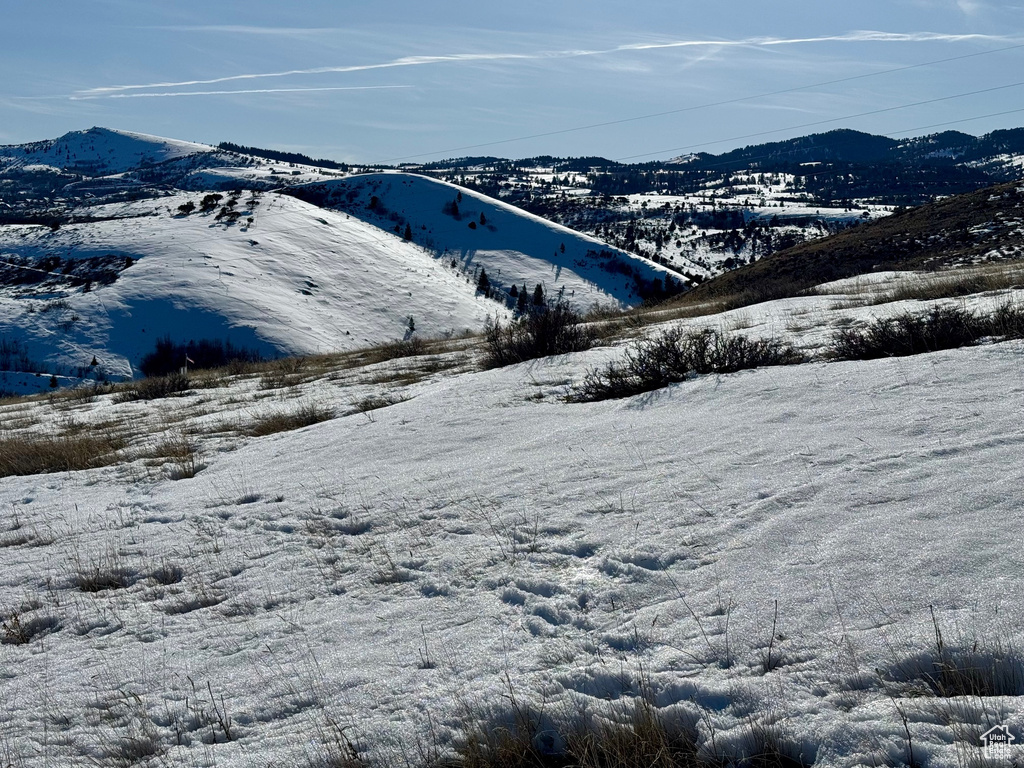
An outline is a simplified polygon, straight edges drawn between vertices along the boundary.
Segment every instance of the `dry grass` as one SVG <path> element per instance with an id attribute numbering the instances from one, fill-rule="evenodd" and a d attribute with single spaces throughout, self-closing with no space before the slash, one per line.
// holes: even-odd
<path id="1" fill-rule="evenodd" d="M 938 619 L 932 608 L 934 641 L 928 650 L 896 660 L 888 670 L 879 670 L 884 685 L 887 679 L 898 684 L 905 684 L 900 694 L 914 696 L 935 696 L 943 698 L 966 697 L 984 698 L 993 697 L 1015 697 L 1024 695 L 1024 657 L 1012 641 L 1005 641 L 999 638 L 981 641 L 977 639 L 951 646 L 946 641 Z"/>
<path id="2" fill-rule="evenodd" d="M 205 467 L 200 460 L 200 454 L 197 442 L 185 432 L 181 431 L 168 435 L 150 449 L 139 454 L 135 458 L 143 459 L 162 464 L 167 463 L 171 465 L 170 477 L 174 480 L 192 478 Z"/>
<path id="3" fill-rule="evenodd" d="M 310 358 L 299 356 L 278 359 L 256 369 L 261 373 L 260 386 L 264 389 L 279 389 L 298 385 L 306 381 L 308 376 L 313 375 L 311 371 L 314 361 Z"/>
<path id="4" fill-rule="evenodd" d="M 0 436 L 0 477 L 16 475 L 30 475 L 55 472 L 83 470 L 112 465 L 123 461 L 128 440 L 124 433 L 112 431 L 98 431 L 74 436 L 62 435 L 36 435 Z"/>
<path id="5" fill-rule="evenodd" d="M 159 399 L 186 392 L 194 386 L 187 374 L 175 373 L 163 376 L 141 379 L 118 387 L 114 398 L 115 402 L 121 403 Z"/>
<path id="6" fill-rule="evenodd" d="M 437 356 L 431 356 L 416 365 L 390 368 L 374 372 L 367 381 L 374 384 L 396 384 L 402 386 L 408 386 L 425 380 L 435 373 L 459 367 L 465 361 L 460 359 L 452 360 Z"/>
<path id="7" fill-rule="evenodd" d="M 253 437 L 259 437 L 286 431 L 290 431 L 332 419 L 336 415 L 332 408 L 313 402 L 308 402 L 291 411 L 272 411 L 258 417 L 242 430 L 243 434 Z"/>
<path id="8" fill-rule="evenodd" d="M 900 283 L 894 289 L 873 298 L 871 303 L 878 304 L 904 300 L 934 300 L 946 298 L 954 298 L 983 293 L 1024 287 L 1024 269 L 1017 265 L 1009 264 L 1002 264 L 979 268 L 973 268 L 937 273 L 923 273 Z"/>
<path id="9" fill-rule="evenodd" d="M 451 766 L 459 768 L 719 768 L 726 765 L 742 768 L 800 768 L 813 762 L 813 757 L 800 754 L 788 744 L 776 726 L 768 726 L 751 719 L 744 743 L 733 745 L 728 754 L 719 751 L 712 730 L 711 747 L 700 745 L 698 718 L 684 710 L 658 709 L 649 694 L 630 697 L 602 712 L 549 712 L 534 709 L 520 702 L 511 691 L 503 697 L 509 702 L 506 711 L 484 716 L 468 716 L 467 736 Z"/>
<path id="10" fill-rule="evenodd" d="M 406 398 L 391 394 L 383 395 L 372 395 L 361 399 L 353 403 L 353 409 L 350 413 L 365 413 L 387 407 L 405 401 Z"/>

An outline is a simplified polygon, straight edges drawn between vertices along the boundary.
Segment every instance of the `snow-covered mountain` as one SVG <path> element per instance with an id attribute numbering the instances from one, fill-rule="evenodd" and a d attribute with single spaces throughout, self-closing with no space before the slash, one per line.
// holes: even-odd
<path id="1" fill-rule="evenodd" d="M 70 132 L 56 139 L 23 145 L 0 146 L 0 168 L 43 166 L 92 175 L 116 174 L 199 154 L 213 153 L 217 149 L 207 145 L 153 136 L 145 134 L 94 127 L 87 130 Z"/>
<path id="2" fill-rule="evenodd" d="M 683 284 L 665 268 L 485 196 L 422 177 L 395 173 L 337 178 L 344 173 L 138 134 L 92 129 L 38 144 L 2 148 L 8 184 L 41 178 L 58 196 L 19 205 L 0 226 L 0 338 L 19 347 L 33 363 L 1 374 L 0 390 L 25 391 L 47 386 L 53 373 L 62 385 L 99 376 L 119 378 L 138 374 L 140 360 L 165 336 L 176 342 L 220 339 L 269 356 L 343 350 L 400 339 L 413 332 L 430 337 L 480 329 L 488 317 L 509 317 L 516 307 L 514 293 L 541 285 L 548 298 L 560 296 L 585 309 L 597 305 L 630 306 Z M 490 277 L 491 291 L 477 290 L 481 271 Z M 292 195 L 259 191 L 267 187 L 294 188 Z M 447 208 L 461 198 L 462 212 Z"/>

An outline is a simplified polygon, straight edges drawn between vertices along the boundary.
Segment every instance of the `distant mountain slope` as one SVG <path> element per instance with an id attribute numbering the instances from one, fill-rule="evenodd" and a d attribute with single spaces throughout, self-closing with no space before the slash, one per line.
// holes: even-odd
<path id="1" fill-rule="evenodd" d="M 377 173 L 292 188 L 287 193 L 319 205 L 335 208 L 364 221 L 403 236 L 433 251 L 440 258 L 467 270 L 485 269 L 492 284 L 506 290 L 525 283 L 530 291 L 539 282 L 549 297 L 558 292 L 583 308 L 598 303 L 626 306 L 664 294 L 667 278 L 672 291 L 685 279 L 650 261 L 609 246 L 599 240 L 554 223 L 487 196 L 444 182 L 418 175 L 395 173 Z"/>
<path id="2" fill-rule="evenodd" d="M 709 168 L 747 168 L 751 166 L 771 167 L 781 162 L 788 166 L 808 162 L 838 161 L 868 163 L 886 159 L 899 144 L 897 140 L 848 129 L 840 129 L 829 132 L 805 136 L 793 139 L 748 146 L 717 155 L 706 153 L 700 153 L 680 160 L 692 169 Z"/>
<path id="3" fill-rule="evenodd" d="M 852 228 L 832 236 L 793 247 L 708 281 L 686 296 L 685 302 L 746 295 L 746 302 L 790 295 L 818 284 L 879 270 L 932 268 L 1005 259 L 1024 259 L 1024 187 L 1018 182 L 1012 182 L 903 211 L 882 219 Z"/>
<path id="4" fill-rule="evenodd" d="M 765 170 L 786 169 L 805 163 L 846 163 L 863 164 L 883 162 L 907 165 L 926 164 L 943 164 L 990 159 L 1009 153 L 1024 154 L 1024 129 L 1001 130 L 979 137 L 956 131 L 950 131 L 907 139 L 896 139 L 848 129 L 835 130 L 781 141 L 752 145 L 720 154 L 699 153 L 668 161 L 665 166 L 680 165 L 689 169 L 745 169 L 753 167 Z"/>
<path id="5" fill-rule="evenodd" d="M 95 127 L 87 130 L 71 132 L 59 138 L 25 145 L 0 146 L 0 167 L 19 167 L 39 165 L 94 175 L 119 173 L 193 155 L 214 152 L 215 148 L 205 145 L 130 132 Z"/>
<path id="6" fill-rule="evenodd" d="M 69 375 L 96 356 L 108 376 L 131 376 L 141 360 L 165 334 L 175 340 L 222 339 L 269 354 L 299 354 L 349 349 L 406 337 L 411 316 L 417 331 L 427 336 L 480 328 L 487 317 L 505 312 L 502 305 L 479 296 L 463 276 L 415 245 L 341 213 L 319 209 L 294 198 L 273 194 L 243 197 L 238 204 L 239 222 L 232 225 L 212 211 L 181 216 L 176 209 L 187 201 L 198 202 L 201 195 L 183 193 L 159 200 L 107 206 L 90 211 L 98 220 L 52 229 L 40 226 L 0 226 L 0 269 L 24 275 L 0 288 L 0 338 L 27 344 L 29 356 Z M 92 258 L 92 285 L 83 285 L 85 274 L 74 265 Z"/>

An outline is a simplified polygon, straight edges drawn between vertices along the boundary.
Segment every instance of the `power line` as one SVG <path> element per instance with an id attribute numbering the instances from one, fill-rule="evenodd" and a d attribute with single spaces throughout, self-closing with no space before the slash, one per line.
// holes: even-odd
<path id="1" fill-rule="evenodd" d="M 678 152 L 721 143 L 732 142 L 784 132 L 797 130 L 869 116 L 971 96 L 986 93 L 1022 86 L 1024 81 L 1010 84 L 972 91 L 874 110 L 849 115 L 764 131 L 678 147 L 665 149 L 618 158 L 617 162 L 673 152 Z"/>
<path id="2" fill-rule="evenodd" d="M 511 138 L 391 158 L 380 163 L 382 165 L 434 155 L 482 148 L 576 132 L 694 111 L 729 105 L 843 83 L 962 60 L 1024 48 L 1024 43 L 1011 46 L 908 65 L 826 81 L 767 92 L 654 113 L 624 118 Z"/>
<path id="3" fill-rule="evenodd" d="M 906 133 L 968 122 L 976 120 L 1002 116 L 1024 112 L 1024 108 L 1015 109 L 965 118 L 906 129 L 887 134 L 880 134 L 889 137 L 896 137 Z"/>

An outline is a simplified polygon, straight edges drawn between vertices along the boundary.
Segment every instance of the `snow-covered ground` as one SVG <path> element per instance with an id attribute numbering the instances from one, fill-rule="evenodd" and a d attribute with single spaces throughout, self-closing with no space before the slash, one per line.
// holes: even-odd
<path id="1" fill-rule="evenodd" d="M 188 479 L 140 460 L 98 470 L 2 479 L 0 617 L 32 629 L 29 643 L 0 645 L 0 763 L 17 768 L 151 762 L 175 766 L 322 765 L 339 731 L 372 754 L 416 760 L 418 743 L 451 744 L 470 711 L 506 702 L 510 683 L 517 701 L 555 713 L 601 712 L 629 701 L 642 684 L 665 714 L 696 722 L 705 748 L 737 756 L 753 728 L 773 730 L 786 752 L 820 766 L 902 764 L 910 733 L 915 761 L 924 766 L 982 765 L 978 735 L 998 723 L 1024 738 L 1024 696 L 937 699 L 907 673 L 936 643 L 932 612 L 948 648 L 1020 653 L 1024 568 L 1018 531 L 1024 500 L 1021 417 L 1024 401 L 1024 344 L 1016 341 L 900 359 L 802 365 L 704 377 L 632 399 L 569 405 L 560 396 L 591 367 L 618 357 L 622 349 L 607 348 L 485 372 L 465 370 L 466 350 L 449 353 L 461 372 L 440 374 L 421 357 L 344 370 L 284 390 L 256 379 L 151 404 L 64 400 L 0 407 L 8 429 L 89 433 L 131 424 L 136 431 L 195 435 L 202 470 Z M 853 307 L 868 285 L 849 283 L 826 295 L 786 300 L 683 322 L 785 336 L 814 350 L 828 330 L 923 302 Z M 306 404 L 335 408 L 337 418 L 299 430 L 255 439 L 239 437 L 233 426 Z M 120 571 L 125 587 L 88 593 L 75 587 L 76 578 Z M 373 411 L 357 406 L 371 396 L 405 400 Z M 1021 298 L 1019 292 L 969 299 L 970 306 Z M 409 367 L 424 374 L 403 385 Z"/>

